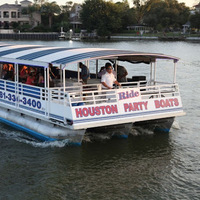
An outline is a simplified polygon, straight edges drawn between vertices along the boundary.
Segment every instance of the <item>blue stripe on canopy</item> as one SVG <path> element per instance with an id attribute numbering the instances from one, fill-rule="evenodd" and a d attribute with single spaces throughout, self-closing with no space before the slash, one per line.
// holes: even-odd
<path id="1" fill-rule="evenodd" d="M 123 54 L 129 55 L 127 54 L 133 54 L 133 52 L 129 51 L 112 50 L 104 50 L 100 51 L 96 51 L 85 53 L 78 54 L 73 56 L 65 57 L 64 58 L 52 61 L 50 62 L 54 63 L 58 63 L 65 64 L 73 62 L 84 59 L 102 56 L 116 56 L 120 54 L 120 55 Z"/>
<path id="2" fill-rule="evenodd" d="M 7 45 L 0 44 L 0 48 L 5 47 L 11 46 L 13 45 L 9 45 L 5 44 Z"/>
<path id="3" fill-rule="evenodd" d="M 49 54 L 55 53 L 67 50 L 77 49 L 75 48 L 60 48 L 58 49 L 52 49 L 44 50 L 37 52 L 28 54 L 17 58 L 17 59 L 32 60 L 40 57 L 45 56 Z"/>
<path id="4" fill-rule="evenodd" d="M 0 52 L 0 56 L 3 56 L 9 54 L 16 53 L 16 52 L 28 50 L 38 48 L 45 48 L 42 46 L 30 46 L 28 47 L 24 47 L 11 49 Z"/>

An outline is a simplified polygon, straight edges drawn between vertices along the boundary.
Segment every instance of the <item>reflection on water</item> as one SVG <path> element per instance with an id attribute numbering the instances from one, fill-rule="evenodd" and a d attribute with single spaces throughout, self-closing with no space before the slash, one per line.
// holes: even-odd
<path id="1" fill-rule="evenodd" d="M 139 41 L 123 41 L 85 42 L 53 41 L 49 42 L 33 41 L 8 41 L 12 43 L 23 44 L 43 44 L 51 46 L 80 47 L 100 47 L 124 49 L 129 49 L 139 51 L 154 52 L 158 52 L 176 56 L 181 58 L 178 65 L 177 80 L 180 86 L 184 109 L 187 115 L 183 117 L 177 118 L 177 123 L 169 134 L 153 134 L 149 133 L 141 134 L 133 134 L 127 139 L 115 139 L 92 143 L 85 143 L 80 147 L 69 147 L 66 143 L 43 144 L 30 138 L 21 132 L 0 124 L 0 154 L 1 160 L 0 171 L 1 175 L 0 180 L 0 199 L 92 199 L 191 199 L 200 199 L 199 188 L 200 175 L 199 154 L 200 147 L 199 143 L 200 139 L 199 132 L 200 127 L 199 122 L 199 111 L 200 107 L 199 100 L 200 93 L 199 88 L 199 84 L 200 56 L 199 58 L 200 47 L 199 43 L 179 42 Z M 131 69 L 133 73 L 135 69 Z"/>

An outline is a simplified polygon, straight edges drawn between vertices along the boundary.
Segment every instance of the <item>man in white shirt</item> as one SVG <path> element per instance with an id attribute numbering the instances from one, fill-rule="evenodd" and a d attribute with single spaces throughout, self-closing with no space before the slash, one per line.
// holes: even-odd
<path id="1" fill-rule="evenodd" d="M 102 75 L 101 80 L 103 90 L 104 89 L 111 89 L 113 88 L 113 84 L 115 84 L 119 86 L 121 86 L 120 84 L 116 79 L 114 75 L 112 70 L 113 70 L 111 65 L 110 63 L 106 63 L 106 73 Z"/>

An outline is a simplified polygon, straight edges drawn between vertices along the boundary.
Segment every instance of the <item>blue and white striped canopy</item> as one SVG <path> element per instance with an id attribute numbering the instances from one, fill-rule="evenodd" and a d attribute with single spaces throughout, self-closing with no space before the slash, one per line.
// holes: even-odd
<path id="1" fill-rule="evenodd" d="M 109 59 L 116 58 L 119 60 L 133 62 L 149 62 L 154 61 L 157 59 L 170 59 L 178 62 L 178 58 L 161 54 L 150 53 L 146 53 L 124 50 L 109 49 L 99 48 L 74 48 L 54 47 L 50 47 L 39 45 L 16 45 L 0 43 L 0 62 L 9 62 L 28 65 L 32 65 L 44 67 L 48 67 L 48 64 L 51 63 L 55 65 L 61 65 L 64 67 L 72 63 L 81 62 L 86 60 L 101 59 Z"/>

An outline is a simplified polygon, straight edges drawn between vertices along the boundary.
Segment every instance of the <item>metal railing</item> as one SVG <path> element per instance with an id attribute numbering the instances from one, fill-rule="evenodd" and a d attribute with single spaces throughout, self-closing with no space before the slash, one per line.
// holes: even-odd
<path id="1" fill-rule="evenodd" d="M 64 88 L 50 88 L 50 101 L 56 102 L 60 104 L 64 104 L 66 106 L 73 106 L 88 105 L 99 104 L 107 102 L 108 103 L 112 102 L 117 102 L 117 89 L 119 89 L 119 86 L 114 89 L 110 90 L 106 90 L 101 88 L 101 84 L 92 84 L 90 85 L 74 86 L 66 87 L 64 92 Z M 130 82 L 122 83 L 121 89 L 122 88 L 139 88 L 140 90 L 141 98 L 144 99 L 150 99 L 155 98 L 168 97 L 179 96 L 179 89 L 177 84 L 168 84 L 158 85 L 148 86 L 146 85 L 146 81 L 142 81 L 138 82 Z"/>
<path id="2" fill-rule="evenodd" d="M 63 106 L 63 109 L 65 109 L 64 107 L 70 107 L 86 105 L 100 105 L 106 103 L 116 103 L 118 100 L 118 91 L 119 87 L 110 90 L 106 90 L 101 88 L 101 84 L 92 84 L 72 86 L 62 87 L 58 87 L 46 89 L 41 87 L 33 86 L 29 85 L 6 80 L 0 79 L 0 98 L 1 102 L 6 103 L 6 102 L 13 106 L 17 107 L 19 109 L 23 110 L 23 107 L 26 106 L 32 110 L 36 108 L 41 111 L 38 104 L 44 103 L 43 108 L 43 115 L 48 118 L 50 118 L 51 109 L 52 103 L 59 104 Z M 146 85 L 145 80 L 140 82 L 130 82 L 122 83 L 121 88 L 139 88 L 142 101 L 143 99 L 147 100 L 159 98 L 179 96 L 179 88 L 177 84 L 164 84 L 158 85 L 158 83 L 155 85 Z"/>

